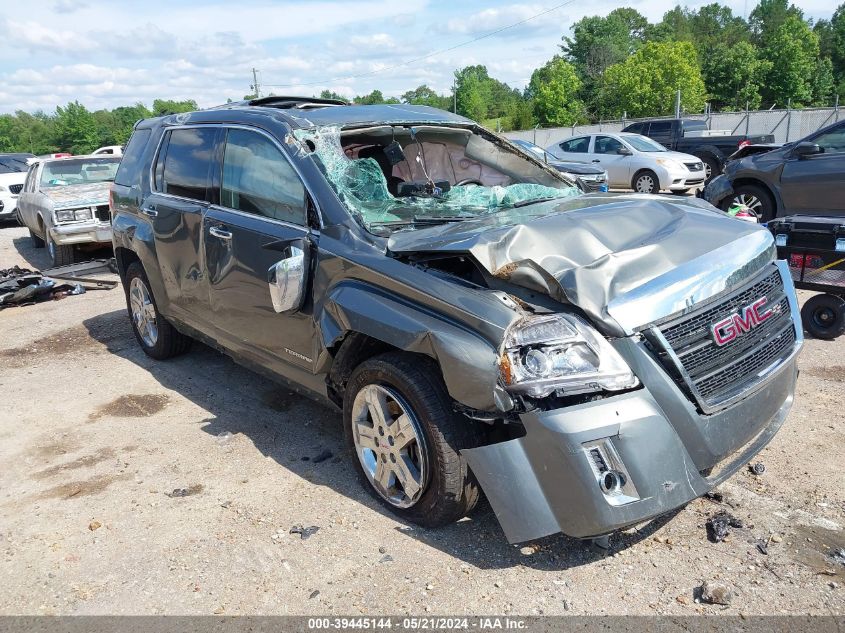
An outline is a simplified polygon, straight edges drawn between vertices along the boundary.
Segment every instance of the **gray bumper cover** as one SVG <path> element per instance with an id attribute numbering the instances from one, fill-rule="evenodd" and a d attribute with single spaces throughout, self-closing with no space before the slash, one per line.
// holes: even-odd
<path id="1" fill-rule="evenodd" d="M 797 373 L 797 350 L 754 394 L 720 413 L 701 417 L 662 371 L 655 371 L 645 354 L 632 344 L 625 356 L 639 356 L 639 373 L 645 386 L 641 390 L 563 409 L 521 415 L 526 433 L 525 437 L 462 452 L 488 498 L 509 541 L 521 542 L 560 532 L 579 538 L 596 536 L 664 514 L 707 492 L 737 471 L 768 443 L 783 423 L 791 407 Z M 640 499 L 624 505 L 610 506 L 598 485 L 582 443 L 610 437 L 639 493 Z M 685 441 L 695 447 L 692 456 L 685 446 Z M 690 405 L 679 411 L 681 401 Z M 713 472 L 708 476 L 702 473 L 711 467 Z"/>

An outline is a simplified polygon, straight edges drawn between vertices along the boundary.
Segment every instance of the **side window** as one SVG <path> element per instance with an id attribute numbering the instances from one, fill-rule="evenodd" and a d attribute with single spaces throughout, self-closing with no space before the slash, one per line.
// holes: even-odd
<path id="1" fill-rule="evenodd" d="M 641 123 L 634 123 L 636 124 L 629 125 L 624 131 L 632 133 L 643 134 L 643 129 L 645 124 Z"/>
<path id="2" fill-rule="evenodd" d="M 672 121 L 656 121 L 651 123 L 649 133 L 651 135 L 659 134 L 662 135 L 670 134 L 672 129 Z"/>
<path id="3" fill-rule="evenodd" d="M 304 225 L 306 221 L 305 189 L 294 169 L 275 144 L 262 134 L 248 130 L 229 129 L 224 153 L 221 195 L 221 205 L 226 207 L 288 222 Z"/>
<path id="4" fill-rule="evenodd" d="M 34 167 L 29 169 L 25 180 L 24 187 L 23 191 L 28 192 L 33 192 L 32 186 L 33 178 L 33 172 L 37 170 Z"/>
<path id="5" fill-rule="evenodd" d="M 210 167 L 213 162 L 217 128 L 188 128 L 172 130 L 165 150 L 164 145 L 158 161 L 163 161 L 163 165 L 160 192 L 201 201 L 209 201 L 209 177 Z"/>
<path id="6" fill-rule="evenodd" d="M 140 162 L 151 135 L 151 129 L 138 129 L 133 132 L 120 163 L 115 176 L 115 183 L 126 186 L 130 186 L 138 183 L 138 171 L 141 164 Z M 112 155 L 112 149 L 107 152 Z"/>
<path id="7" fill-rule="evenodd" d="M 818 136 L 812 141 L 824 149 L 824 153 L 845 153 L 845 125 L 837 129 L 831 130 Z"/>
<path id="8" fill-rule="evenodd" d="M 580 138 L 571 139 L 560 144 L 561 150 L 565 152 L 582 153 L 587 153 L 589 145 L 589 137 L 578 137 Z"/>
<path id="9" fill-rule="evenodd" d="M 621 142 L 611 137 L 605 136 L 596 136 L 594 153 L 603 154 L 616 154 L 618 149 L 622 148 L 623 146 Z"/>

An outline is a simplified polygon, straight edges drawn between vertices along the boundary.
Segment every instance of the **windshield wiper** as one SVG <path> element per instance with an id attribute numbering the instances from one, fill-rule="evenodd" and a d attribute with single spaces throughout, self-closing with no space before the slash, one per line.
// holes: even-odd
<path id="1" fill-rule="evenodd" d="M 560 198 L 548 196 L 529 200 L 525 200 L 517 202 L 512 205 L 512 208 L 519 208 L 538 203 L 546 202 L 560 199 Z"/>

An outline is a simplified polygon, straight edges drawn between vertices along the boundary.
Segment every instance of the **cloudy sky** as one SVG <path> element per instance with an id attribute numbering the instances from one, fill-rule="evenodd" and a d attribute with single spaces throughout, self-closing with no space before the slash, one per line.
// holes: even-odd
<path id="1" fill-rule="evenodd" d="M 526 84 L 533 69 L 555 54 L 562 35 L 583 15 L 606 14 L 621 3 L 604 0 L 571 0 L 553 11 L 563 0 L 517 3 L 494 0 L 301 0 L 294 2 L 263 0 L 146 0 L 142 3 L 117 0 L 1 0 L 4 9 L 0 17 L 0 112 L 50 110 L 75 99 L 92 109 L 143 102 L 149 105 L 154 98 L 194 99 L 203 107 L 239 99 L 250 91 L 253 67 L 258 68 L 262 92 L 313 95 L 327 88 L 351 97 L 379 88 L 387 95 L 398 95 L 423 83 L 447 93 L 455 67 L 483 63 L 494 77 L 520 88 Z M 656 22 L 675 0 L 638 0 L 626 3 Z M 814 19 L 831 17 L 835 0 L 800 0 L 795 3 Z M 752 9 L 755 0 L 728 0 L 738 14 Z M 491 33 L 479 41 L 432 56 L 428 55 Z M 524 21 L 496 34 L 497 29 Z M 693 8 L 707 2 L 688 2 Z"/>

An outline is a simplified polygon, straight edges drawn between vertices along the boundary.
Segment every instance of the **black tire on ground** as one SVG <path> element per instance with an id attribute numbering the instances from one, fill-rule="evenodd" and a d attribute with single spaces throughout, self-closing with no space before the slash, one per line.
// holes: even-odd
<path id="1" fill-rule="evenodd" d="M 733 204 L 741 202 L 747 205 L 758 218 L 759 222 L 768 222 L 774 219 L 776 210 L 774 200 L 770 193 L 762 186 L 754 184 L 740 184 L 734 188 L 734 195 L 727 198 L 720 204 L 723 211 L 727 211 Z"/>
<path id="2" fill-rule="evenodd" d="M 845 333 L 845 299 L 836 295 L 826 294 L 818 294 L 807 300 L 801 310 L 801 315 L 804 329 L 815 338 L 831 340 Z"/>
<path id="3" fill-rule="evenodd" d="M 54 266 L 62 266 L 75 263 L 77 258 L 77 252 L 75 247 L 71 245 L 58 245 L 53 242 L 49 234 L 49 230 L 45 230 L 45 241 Z"/>
<path id="4" fill-rule="evenodd" d="M 343 416 L 346 439 L 352 450 L 355 467 L 365 488 L 386 507 L 404 519 L 428 527 L 440 527 L 456 521 L 470 513 L 480 498 L 480 488 L 460 453 L 460 449 L 478 446 L 483 434 L 480 424 L 457 413 L 447 392 L 438 367 L 433 360 L 414 354 L 398 352 L 389 352 L 365 361 L 354 370 L 347 385 L 344 399 Z M 365 473 L 356 449 L 353 428 L 353 405 L 359 391 L 370 385 L 378 385 L 396 392 L 408 406 L 419 423 L 426 455 L 428 478 L 421 495 L 412 506 L 404 508 L 397 507 L 381 497 Z"/>
<path id="5" fill-rule="evenodd" d="M 126 269 L 124 288 L 126 292 L 127 308 L 134 333 L 139 344 L 147 355 L 158 360 L 163 360 L 183 354 L 189 350 L 192 343 L 192 339 L 178 331 L 159 311 L 147 277 L 140 262 L 134 262 Z M 149 345 L 143 338 L 133 317 L 129 291 L 132 280 L 138 278 L 144 285 L 149 295 L 155 315 L 155 324 L 157 328 L 157 336 L 153 345 Z"/>
<path id="6" fill-rule="evenodd" d="M 632 179 L 631 186 L 634 191 L 638 193 L 642 193 L 655 194 L 660 192 L 660 183 L 658 177 L 653 171 L 645 169 L 636 173 Z M 649 187 L 649 182 L 651 183 Z"/>
<path id="7" fill-rule="evenodd" d="M 689 193 L 690 189 L 685 189 L 681 190 L 671 190 L 671 193 L 675 195 L 681 196 L 686 195 Z"/>
<path id="8" fill-rule="evenodd" d="M 705 185 L 722 172 L 722 168 L 718 160 L 713 157 L 708 156 L 706 157 L 700 157 L 705 166 Z"/>
<path id="9" fill-rule="evenodd" d="M 35 248 L 45 248 L 45 242 L 42 238 L 38 236 L 31 230 L 29 230 L 29 233 L 32 245 Z"/>

